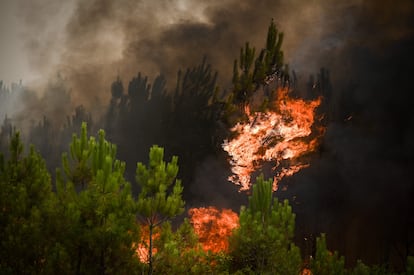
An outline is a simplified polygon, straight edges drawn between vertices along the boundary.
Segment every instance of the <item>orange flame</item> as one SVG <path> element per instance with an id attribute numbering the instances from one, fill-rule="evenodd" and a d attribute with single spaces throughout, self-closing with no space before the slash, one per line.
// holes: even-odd
<path id="1" fill-rule="evenodd" d="M 200 243 L 205 251 L 211 251 L 216 253 L 222 251 L 226 251 L 228 248 L 228 238 L 232 233 L 233 229 L 239 226 L 239 219 L 236 213 L 229 209 L 224 209 L 220 211 L 214 207 L 210 207 L 206 208 L 202 207 L 203 208 L 193 208 L 189 210 L 190 221 L 194 228 L 195 233 L 198 235 Z"/>
<path id="2" fill-rule="evenodd" d="M 137 248 L 136 250 L 137 256 L 138 254 L 139 260 L 143 263 L 148 263 L 149 252 L 148 251 L 148 246 L 142 243 L 140 243 Z"/>
<path id="3" fill-rule="evenodd" d="M 149 230 L 148 226 L 141 226 L 141 240 L 139 244 L 137 246 L 136 253 L 142 263 L 148 263 L 149 261 Z M 158 232 L 153 235 L 153 240 L 159 238 L 159 234 Z M 154 254 L 157 252 L 157 248 L 153 247 L 152 252 Z"/>
<path id="4" fill-rule="evenodd" d="M 251 184 L 250 181 L 251 174 L 262 166 L 263 162 L 270 162 L 274 163 L 273 168 L 276 172 L 273 184 L 273 190 L 276 191 L 278 183 L 282 178 L 295 174 L 309 164 L 301 162 L 300 157 L 316 149 L 321 135 L 312 135 L 312 128 L 315 118 L 315 110 L 320 104 L 320 98 L 312 101 L 306 101 L 302 99 L 294 99 L 288 96 L 288 88 L 280 88 L 278 91 L 278 96 L 272 107 L 275 111 L 250 113 L 248 106 L 245 111 L 248 118 L 248 122 L 242 122 L 235 125 L 231 130 L 239 135 L 231 140 L 225 140 L 223 144 L 223 149 L 228 152 L 233 175 L 229 176 L 230 181 L 240 186 L 240 190 L 248 190 Z M 288 167 L 282 167 L 288 162 Z"/>

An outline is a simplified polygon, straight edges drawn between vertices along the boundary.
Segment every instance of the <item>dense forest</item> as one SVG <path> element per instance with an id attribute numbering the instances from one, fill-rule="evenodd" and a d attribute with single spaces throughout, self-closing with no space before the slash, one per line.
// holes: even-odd
<path id="1" fill-rule="evenodd" d="M 236 124 L 247 120 L 245 110 L 248 105 L 253 113 L 269 111 L 281 88 L 289 90 L 289 96 L 309 101 L 321 98 L 314 129 L 326 129 L 327 136 L 332 135 L 329 129 L 340 126 L 349 131 L 361 111 L 350 103 L 348 97 L 335 96 L 329 70 L 323 68 L 303 84 L 285 63 L 282 49 L 283 35 L 271 20 L 264 47 L 258 50 L 246 42 L 234 64 L 231 88 L 223 89 L 218 86 L 218 73 L 205 57 L 200 56 L 200 64 L 178 72 L 174 85 L 168 84 L 165 76 L 160 74 L 153 81 L 140 72 L 126 84 L 117 76 L 109 88 L 109 103 L 100 107 L 100 116 L 94 116 L 84 105 L 72 106 L 70 87 L 59 73 L 42 97 L 37 98 L 30 89 L 21 84 L 14 84 L 10 88 L 0 82 L 0 100 L 3 106 L 14 106 L 16 102 L 31 102 L 45 110 L 43 118 L 7 115 L 16 110 L 2 109 L 0 115 L 4 118 L 0 131 L 0 233 L 1 237 L 0 274 L 7 274 L 322 274 L 414 274 L 412 235 L 407 227 L 404 237 L 388 240 L 379 253 L 386 256 L 372 260 L 369 253 L 353 254 L 342 247 L 340 241 L 331 241 L 334 248 L 329 249 L 330 231 L 339 240 L 343 226 L 325 227 L 305 216 L 318 208 L 307 209 L 295 201 L 296 195 L 290 177 L 283 180 L 277 193 L 272 190 L 272 171 L 265 169 L 252 176 L 254 184 L 248 192 L 238 192 L 238 187 L 227 182 L 230 171 L 228 157 L 222 149 L 223 141 L 235 136 L 231 130 Z M 192 207 L 202 207 L 208 205 L 231 208 L 238 213 L 238 225 L 228 236 L 226 249 L 218 251 L 203 249 L 203 241 L 197 234 L 186 212 Z M 332 150 L 322 134 L 317 148 L 304 157 L 323 166 L 322 156 L 335 159 L 337 152 Z M 391 247 L 398 247 L 397 260 Z M 340 254 L 351 254 L 351 260 Z"/>

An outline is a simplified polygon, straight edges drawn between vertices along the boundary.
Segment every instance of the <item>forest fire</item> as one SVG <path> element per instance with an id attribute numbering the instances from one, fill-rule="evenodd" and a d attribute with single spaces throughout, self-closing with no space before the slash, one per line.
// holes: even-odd
<path id="1" fill-rule="evenodd" d="M 226 140 L 223 144 L 223 149 L 229 153 L 233 175 L 228 179 L 235 184 L 240 185 L 240 190 L 248 190 L 251 184 L 250 180 L 251 174 L 261 167 L 266 162 L 272 162 L 272 168 L 275 172 L 273 190 L 277 190 L 279 181 L 286 176 L 291 176 L 309 165 L 301 160 L 301 157 L 315 150 L 317 147 L 321 134 L 313 132 L 313 127 L 315 119 L 315 110 L 320 104 L 320 98 L 310 101 L 306 101 L 302 99 L 296 99 L 289 97 L 287 88 L 279 88 L 277 98 L 272 107 L 273 111 L 250 113 L 248 106 L 245 111 L 248 118 L 248 122 L 242 122 L 235 125 L 231 130 L 238 135 L 233 140 Z"/>
<path id="2" fill-rule="evenodd" d="M 210 207 L 206 208 L 202 207 L 203 208 L 193 208 L 189 210 L 190 220 L 202 246 L 205 251 L 210 251 L 215 252 L 226 251 L 228 248 L 228 238 L 232 233 L 233 229 L 239 226 L 238 219 L 238 215 L 230 209 L 223 209 L 221 211 L 214 207 Z"/>

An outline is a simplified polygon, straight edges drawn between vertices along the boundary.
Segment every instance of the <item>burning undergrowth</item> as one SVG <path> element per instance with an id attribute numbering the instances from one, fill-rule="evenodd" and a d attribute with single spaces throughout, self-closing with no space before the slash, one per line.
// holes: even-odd
<path id="1" fill-rule="evenodd" d="M 228 247 L 228 238 L 232 233 L 233 229 L 239 226 L 238 222 L 239 218 L 236 213 L 229 209 L 225 209 L 219 210 L 214 207 L 209 207 L 193 208 L 188 211 L 191 218 L 191 222 L 202 246 L 205 251 L 211 251 L 216 253 L 222 251 L 227 251 Z"/>

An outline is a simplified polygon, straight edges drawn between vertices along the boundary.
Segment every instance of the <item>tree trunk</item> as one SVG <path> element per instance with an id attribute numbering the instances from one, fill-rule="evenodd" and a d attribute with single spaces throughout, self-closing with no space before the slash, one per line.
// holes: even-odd
<path id="1" fill-rule="evenodd" d="M 153 239 L 152 241 L 153 235 L 153 226 L 151 223 L 149 226 L 149 249 L 148 253 L 149 263 L 149 267 L 148 274 L 151 275 L 152 275 L 153 272 L 152 259 Z"/>
<path id="2" fill-rule="evenodd" d="M 77 261 L 76 274 L 79 275 L 81 274 L 81 270 L 82 254 L 82 247 L 80 246 L 78 246 L 78 257 Z"/>

